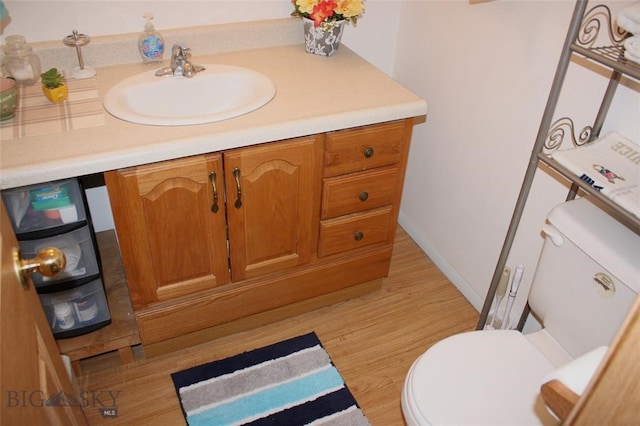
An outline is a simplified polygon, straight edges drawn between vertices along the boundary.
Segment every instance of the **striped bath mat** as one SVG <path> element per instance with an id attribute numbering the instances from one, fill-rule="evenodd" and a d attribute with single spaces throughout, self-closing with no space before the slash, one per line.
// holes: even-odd
<path id="1" fill-rule="evenodd" d="M 171 375 L 188 425 L 285 425 L 289 426 L 310 424 L 321 425 L 370 425 L 367 420 L 314 332 L 228 358 L 188 369 Z"/>

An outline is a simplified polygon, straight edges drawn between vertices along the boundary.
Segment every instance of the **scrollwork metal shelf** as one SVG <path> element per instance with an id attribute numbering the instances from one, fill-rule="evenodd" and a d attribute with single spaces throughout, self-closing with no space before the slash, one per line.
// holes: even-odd
<path id="1" fill-rule="evenodd" d="M 552 169 L 559 173 L 576 186 L 611 209 L 619 220 L 631 228 L 640 233 L 640 218 L 621 207 L 609 198 L 605 196 L 574 173 L 552 158 L 552 153 L 561 147 L 563 143 L 568 140 L 576 148 L 582 147 L 593 141 L 593 130 L 592 126 L 585 126 L 576 134 L 574 121 L 567 117 L 563 117 L 552 124 L 544 142 L 543 150 L 537 154 L 537 158 Z"/>
<path id="2" fill-rule="evenodd" d="M 608 6 L 600 4 L 593 7 L 586 12 L 583 18 L 576 38 L 570 49 L 572 51 L 621 73 L 640 80 L 640 64 L 636 63 L 625 58 L 624 53 L 625 49 L 623 45 L 624 40 L 632 35 L 622 29 L 614 25 L 611 12 Z M 608 36 L 607 45 L 596 46 L 601 37 L 604 38 Z M 602 29 L 606 29 L 607 33 L 604 37 L 600 35 Z"/>
<path id="3" fill-rule="evenodd" d="M 640 80 L 640 65 L 628 60 L 624 56 L 624 47 L 620 45 L 605 46 L 599 47 L 586 48 L 580 45 L 574 44 L 571 49 L 576 53 L 586 57 L 628 76 Z"/>
<path id="4" fill-rule="evenodd" d="M 640 81 L 640 65 L 625 58 L 624 42 L 626 38 L 632 36 L 614 24 L 610 9 L 605 5 L 597 5 L 587 10 L 588 0 L 577 0 L 574 9 L 547 102 L 522 185 L 488 291 L 479 318 L 477 329 L 484 329 L 495 294 L 518 228 L 536 171 L 541 162 L 567 179 L 572 185 L 566 200 L 574 198 L 579 189 L 605 205 L 619 220 L 640 234 L 640 219 L 611 200 L 552 158 L 550 153 L 559 147 L 563 139 L 570 135 L 574 146 L 579 147 L 594 141 L 599 135 L 618 85 L 623 75 Z M 567 70 L 574 54 L 580 55 L 611 70 L 611 75 L 598 112 L 592 125 L 582 128 L 576 138 L 572 119 L 562 118 L 554 121 L 554 115 Z M 521 330 L 529 311 L 527 305 L 521 317 L 517 328 Z"/>
<path id="5" fill-rule="evenodd" d="M 598 191 L 588 184 L 580 179 L 575 174 L 548 155 L 543 153 L 538 153 L 538 159 L 559 173 L 571 182 L 579 187 L 583 191 L 599 201 L 614 211 L 619 220 L 625 223 L 630 227 L 636 230 L 640 230 L 640 219 L 626 210 L 623 209 L 609 198 L 604 196 Z"/>

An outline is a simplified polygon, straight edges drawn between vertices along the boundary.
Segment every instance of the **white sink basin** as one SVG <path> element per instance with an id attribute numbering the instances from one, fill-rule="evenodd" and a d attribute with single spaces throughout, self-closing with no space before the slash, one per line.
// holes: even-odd
<path id="1" fill-rule="evenodd" d="M 170 76 L 162 77 L 154 76 L 155 70 L 138 74 L 124 80 L 112 87 L 105 96 L 103 103 L 106 110 L 116 117 L 132 123 L 166 126 L 189 125 L 215 122 L 239 116 L 255 110 L 267 104 L 275 95 L 276 87 L 265 75 L 246 68 L 224 65 L 204 64 L 205 70 L 199 72 L 191 78 Z"/>

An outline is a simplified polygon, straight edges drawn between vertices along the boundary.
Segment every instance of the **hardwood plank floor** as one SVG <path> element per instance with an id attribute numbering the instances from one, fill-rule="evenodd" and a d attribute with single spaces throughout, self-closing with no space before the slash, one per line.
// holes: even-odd
<path id="1" fill-rule="evenodd" d="M 479 314 L 436 267 L 403 230 L 399 227 L 389 276 L 379 291 L 258 328 L 148 359 L 139 359 L 130 364 L 120 365 L 116 354 L 112 353 L 81 361 L 83 375 L 78 378 L 80 388 L 89 398 L 98 395 L 85 409 L 90 425 L 177 425 L 185 424 L 179 403 L 170 377 L 170 373 L 249 350 L 312 331 L 316 332 L 362 409 L 373 425 L 391 426 L 404 424 L 400 406 L 400 395 L 405 376 L 413 361 L 431 345 L 449 335 L 474 329 Z M 99 412 L 101 403 L 107 405 L 110 400 L 109 392 L 118 392 L 116 400 L 118 418 L 102 418 Z"/>

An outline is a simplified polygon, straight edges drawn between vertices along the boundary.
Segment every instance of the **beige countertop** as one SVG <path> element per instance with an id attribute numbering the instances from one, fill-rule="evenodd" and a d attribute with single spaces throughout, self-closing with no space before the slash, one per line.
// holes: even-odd
<path id="1" fill-rule="evenodd" d="M 216 63 L 246 67 L 263 73 L 273 81 L 277 89 L 275 97 L 262 108 L 239 117 L 214 123 L 188 126 L 156 126 L 133 124 L 114 117 L 104 110 L 105 125 L 38 136 L 24 137 L 0 141 L 0 189 L 4 189 L 96 173 L 131 166 L 279 140 L 317 133 L 399 119 L 424 116 L 427 111 L 427 103 L 343 45 L 331 58 L 307 54 L 302 44 L 294 44 L 192 56 L 193 63 Z M 98 67 L 96 79 L 100 97 L 104 96 L 111 86 L 129 76 L 166 65 L 166 61 L 162 64 L 134 64 Z"/>

